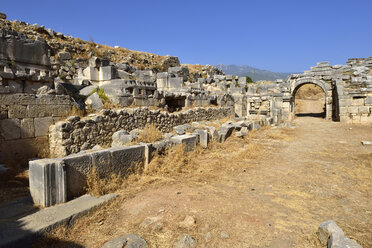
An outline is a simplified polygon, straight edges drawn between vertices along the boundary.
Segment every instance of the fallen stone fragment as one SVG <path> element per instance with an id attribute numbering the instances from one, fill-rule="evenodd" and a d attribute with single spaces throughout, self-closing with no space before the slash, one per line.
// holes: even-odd
<path id="1" fill-rule="evenodd" d="M 344 235 L 344 233 L 341 228 L 337 226 L 337 225 L 333 220 L 329 220 L 320 224 L 318 230 L 317 235 L 319 240 L 323 246 L 327 245 L 328 248 L 363 248 L 357 242 L 348 238 Z"/>
<path id="2" fill-rule="evenodd" d="M 196 242 L 190 235 L 186 234 L 184 235 L 183 235 L 181 239 L 176 242 L 173 247 L 176 248 L 192 248 L 196 246 Z"/>
<path id="3" fill-rule="evenodd" d="M 332 233 L 337 233 L 341 235 L 345 235 L 344 234 L 341 228 L 338 227 L 336 223 L 332 220 L 331 220 L 324 222 L 319 225 L 317 234 L 318 236 L 318 238 L 322 245 L 326 245 L 329 238 Z"/>
<path id="4" fill-rule="evenodd" d="M 361 141 L 362 145 L 369 145 L 367 146 L 372 145 L 372 141 Z"/>
<path id="5" fill-rule="evenodd" d="M 147 245 L 146 241 L 139 236 L 135 234 L 126 234 L 126 235 L 114 239 L 109 241 L 102 246 L 102 248 L 124 248 L 122 247 L 131 248 L 145 248 L 148 246 Z"/>
<path id="6" fill-rule="evenodd" d="M 196 220 L 191 216 L 186 216 L 184 220 L 178 224 L 182 228 L 188 229 L 193 228 L 196 226 Z"/>

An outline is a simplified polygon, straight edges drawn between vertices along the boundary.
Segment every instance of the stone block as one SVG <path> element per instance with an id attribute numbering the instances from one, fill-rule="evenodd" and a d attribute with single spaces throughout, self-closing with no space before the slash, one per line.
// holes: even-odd
<path id="1" fill-rule="evenodd" d="M 44 136 L 48 135 L 48 131 L 50 126 L 53 125 L 53 118 L 51 117 L 45 117 L 41 118 L 35 118 L 34 121 L 34 125 L 35 135 L 36 137 L 40 136 Z"/>
<path id="2" fill-rule="evenodd" d="M 218 139 L 219 141 L 219 136 L 218 132 L 216 128 L 211 126 L 207 126 L 205 127 L 208 131 L 208 133 L 211 138 L 211 140 L 217 141 Z"/>
<path id="3" fill-rule="evenodd" d="M 115 148 L 108 149 L 111 155 L 111 172 L 117 174 L 126 175 L 131 172 L 131 168 L 138 165 L 138 164 L 143 165 L 143 163 L 145 159 L 145 146 L 143 145 L 136 145 L 134 146 Z"/>
<path id="4" fill-rule="evenodd" d="M 183 78 L 181 77 L 176 77 L 174 78 L 169 78 L 168 82 L 169 84 L 169 89 L 174 90 L 179 90 L 182 86 L 183 82 Z"/>
<path id="5" fill-rule="evenodd" d="M 92 167 L 96 167 L 96 171 L 100 177 L 108 177 L 110 176 L 112 172 L 111 163 L 111 154 L 109 150 L 107 149 L 105 150 L 104 150 L 93 152 L 89 154 L 91 156 L 92 162 Z"/>
<path id="6" fill-rule="evenodd" d="M 157 86 L 157 89 L 161 91 L 166 89 L 167 87 L 168 89 L 168 78 L 157 78 L 156 82 Z"/>
<path id="7" fill-rule="evenodd" d="M 32 118 L 25 118 L 21 120 L 21 138 L 28 138 L 35 137 L 34 119 Z"/>
<path id="8" fill-rule="evenodd" d="M 42 159 L 38 160 L 34 160 L 29 162 L 29 179 L 30 191 L 33 201 L 36 205 L 44 207 L 48 207 L 57 204 L 66 202 L 66 172 L 63 164 L 60 159 Z"/>
<path id="9" fill-rule="evenodd" d="M 365 100 L 365 105 L 372 105 L 372 97 L 367 97 Z"/>
<path id="10" fill-rule="evenodd" d="M 203 130 L 199 129 L 200 130 L 196 130 L 194 131 L 198 134 L 199 140 L 199 144 L 200 142 L 201 147 L 206 148 L 208 147 L 208 132 L 207 130 Z"/>
<path id="11" fill-rule="evenodd" d="M 220 142 L 224 142 L 229 136 L 231 136 L 232 133 L 235 128 L 235 126 L 231 124 L 223 124 L 219 129 L 218 134 L 219 132 L 219 140 Z"/>
<path id="12" fill-rule="evenodd" d="M 19 139 L 21 136 L 21 127 L 20 120 L 18 119 L 3 119 L 5 120 L 0 120 L 0 139 L 10 140 L 15 139 Z"/>
<path id="13" fill-rule="evenodd" d="M 83 74 L 86 79 L 93 81 L 98 81 L 100 80 L 99 73 L 98 69 L 97 69 L 94 67 L 88 67 L 83 70 Z"/>
<path id="14" fill-rule="evenodd" d="M 70 200 L 81 195 L 85 193 L 85 190 L 87 177 L 91 171 L 92 167 L 92 157 L 88 154 L 74 154 L 61 159 L 65 165 L 66 175 L 66 188 L 67 200 Z"/>
<path id="15" fill-rule="evenodd" d="M 180 135 L 172 137 L 171 140 L 174 144 L 183 144 L 185 147 L 185 151 L 193 151 L 196 146 L 196 135 L 192 135 L 193 134 L 189 135 Z"/>
<path id="16" fill-rule="evenodd" d="M 9 105 L 8 110 L 8 114 L 9 118 L 13 118 L 11 119 L 18 118 L 23 118 L 27 116 L 27 106 L 21 105 L 16 104 L 18 103 L 14 103 L 11 105 Z"/>
<path id="17" fill-rule="evenodd" d="M 12 82 L 8 82 L 9 89 L 10 93 L 23 93 L 23 84 L 18 82 L 10 81 Z"/>
<path id="18" fill-rule="evenodd" d="M 99 70 L 99 79 L 102 81 L 109 80 L 113 79 L 113 67 L 111 66 L 103 66 L 105 67 L 100 67 Z"/>
<path id="19" fill-rule="evenodd" d="M 357 114 L 359 110 L 358 107 L 359 106 L 349 106 L 348 108 L 348 112 L 352 114 Z"/>
<path id="20" fill-rule="evenodd" d="M 370 112 L 370 107 L 368 106 L 359 106 L 358 109 L 358 113 L 361 114 L 369 114 Z"/>
<path id="21" fill-rule="evenodd" d="M 85 104 L 86 104 L 91 108 L 97 110 L 102 109 L 103 105 L 103 103 L 99 96 L 97 92 L 95 92 L 86 99 Z"/>

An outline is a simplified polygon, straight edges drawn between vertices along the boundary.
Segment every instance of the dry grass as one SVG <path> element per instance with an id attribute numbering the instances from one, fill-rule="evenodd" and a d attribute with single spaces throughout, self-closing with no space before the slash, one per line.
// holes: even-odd
<path id="1" fill-rule="evenodd" d="M 106 178 L 100 177 L 96 167 L 93 167 L 90 173 L 87 178 L 87 185 L 86 189 L 88 193 L 94 196 L 100 196 L 111 192 L 115 192 L 116 191 L 122 187 L 124 182 L 124 178 L 119 174 L 111 174 L 110 177 Z"/>
<path id="2" fill-rule="evenodd" d="M 136 139 L 136 142 L 141 143 L 139 142 L 146 143 L 152 143 L 160 140 L 163 136 L 161 132 L 161 131 L 158 130 L 154 124 L 147 124 L 144 128 L 143 130 Z"/>

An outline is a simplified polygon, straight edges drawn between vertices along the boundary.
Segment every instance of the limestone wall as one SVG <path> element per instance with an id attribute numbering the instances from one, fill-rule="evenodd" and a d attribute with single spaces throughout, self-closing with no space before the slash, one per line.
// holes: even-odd
<path id="1" fill-rule="evenodd" d="M 195 121 L 212 120 L 232 115 L 232 109 L 223 107 L 225 108 L 197 108 L 181 112 L 170 113 L 157 110 L 150 110 L 146 108 L 111 110 L 103 110 L 99 114 L 83 119 L 74 116 L 69 118 L 65 121 L 59 122 L 50 127 L 49 135 L 50 151 L 52 157 L 62 157 L 72 153 L 75 153 L 92 148 L 96 145 L 107 146 L 111 145 L 112 138 L 113 133 L 119 130 L 123 130 L 130 131 L 137 128 L 143 129 L 146 124 L 154 124 L 157 128 L 163 132 L 169 132 L 175 126 Z"/>
<path id="2" fill-rule="evenodd" d="M 59 121 L 70 114 L 72 106 L 69 96 L 49 95 L 15 94 L 0 94 L 0 163 L 4 162 L 8 162 L 16 159 L 17 161 L 38 156 L 42 152 L 48 156 L 48 132 L 49 126 Z"/>

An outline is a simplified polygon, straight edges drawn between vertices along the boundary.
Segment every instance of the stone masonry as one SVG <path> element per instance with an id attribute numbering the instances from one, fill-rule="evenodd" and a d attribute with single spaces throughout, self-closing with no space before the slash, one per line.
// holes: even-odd
<path id="1" fill-rule="evenodd" d="M 111 137 L 115 131 L 123 130 L 130 131 L 137 128 L 142 129 L 148 124 L 154 124 L 157 128 L 163 132 L 169 132 L 175 126 L 196 121 L 213 120 L 225 117 L 231 115 L 231 108 L 198 108 L 182 112 L 170 113 L 158 110 L 150 110 L 147 108 L 137 108 L 135 109 L 103 110 L 101 113 L 87 118 L 82 118 L 75 116 L 69 118 L 65 121 L 59 122 L 50 127 L 49 134 L 50 151 L 52 157 L 62 157 L 72 153 L 76 153 L 83 150 L 92 149 L 95 145 L 108 146 L 112 143 Z"/>

